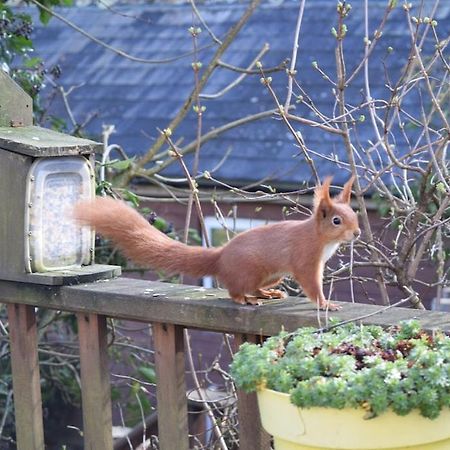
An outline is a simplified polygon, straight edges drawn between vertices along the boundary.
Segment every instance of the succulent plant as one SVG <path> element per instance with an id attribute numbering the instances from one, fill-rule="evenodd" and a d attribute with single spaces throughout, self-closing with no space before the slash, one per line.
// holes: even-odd
<path id="1" fill-rule="evenodd" d="M 231 367 L 231 373 L 237 386 L 247 392 L 255 391 L 263 387 L 289 394 L 293 404 L 302 408 L 319 407 L 338 408 L 364 408 L 367 418 L 375 417 L 390 409 L 399 415 L 405 415 L 416 409 L 425 417 L 432 419 L 437 417 L 442 409 L 450 407 L 450 337 L 441 332 L 429 334 L 422 330 L 418 321 L 408 321 L 386 330 L 377 326 L 361 326 L 349 324 L 321 333 L 312 328 L 302 328 L 293 333 L 282 332 L 278 335 L 269 338 L 261 345 L 244 343 L 235 355 Z"/>

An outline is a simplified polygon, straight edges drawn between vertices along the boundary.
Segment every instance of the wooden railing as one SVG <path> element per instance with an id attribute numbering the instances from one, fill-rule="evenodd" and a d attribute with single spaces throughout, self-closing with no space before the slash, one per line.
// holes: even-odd
<path id="1" fill-rule="evenodd" d="M 188 438 L 183 331 L 186 327 L 234 334 L 236 345 L 247 340 L 252 341 L 278 333 L 282 327 L 290 331 L 302 326 L 318 326 L 318 314 L 314 306 L 305 299 L 292 298 L 282 301 L 272 301 L 258 307 L 236 305 L 226 298 L 226 290 L 202 290 L 197 287 L 119 278 L 113 280 L 73 286 L 53 287 L 22 283 L 0 281 L 0 302 L 8 304 L 17 441 L 19 450 L 44 450 L 44 440 L 38 357 L 38 349 L 35 307 L 75 312 L 78 321 L 82 390 L 83 430 L 85 450 L 109 450 L 113 449 L 110 389 L 107 353 L 107 317 L 152 323 L 153 330 L 157 383 L 157 396 L 159 439 L 161 450 L 188 450 Z M 401 320 L 415 318 L 420 320 L 424 328 L 450 331 L 450 314 L 401 308 L 393 308 L 381 312 L 381 307 L 346 303 L 341 311 L 332 313 L 333 317 L 343 321 L 370 315 L 360 321 L 364 323 L 385 325 L 396 324 Z M 241 450 L 270 449 L 270 439 L 260 426 L 255 395 L 238 394 L 238 403 Z M 325 312 L 320 312 L 320 320 L 325 325 Z"/>

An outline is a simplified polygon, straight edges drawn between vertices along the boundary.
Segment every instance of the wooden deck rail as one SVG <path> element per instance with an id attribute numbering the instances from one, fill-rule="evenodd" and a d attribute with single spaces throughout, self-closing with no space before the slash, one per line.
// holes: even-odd
<path id="1" fill-rule="evenodd" d="M 239 306 L 226 299 L 226 290 L 205 290 L 197 287 L 119 278 L 112 280 L 73 286 L 51 287 L 25 283 L 0 281 L 0 302 L 8 304 L 17 440 L 19 450 L 44 450 L 44 439 L 39 374 L 35 307 L 75 312 L 78 320 L 81 368 L 83 421 L 85 450 L 111 450 L 113 446 L 111 431 L 111 403 L 106 341 L 106 317 L 147 322 L 153 325 L 156 369 L 158 378 L 157 391 L 159 426 L 159 439 L 162 450 L 188 450 L 188 438 L 184 365 L 183 327 L 234 333 L 236 343 L 276 334 L 283 327 L 289 331 L 304 326 L 318 326 L 317 311 L 311 303 L 304 299 L 292 298 L 282 301 L 272 301 L 260 307 Z M 240 450 L 269 450 L 269 437 L 260 427 L 255 396 L 239 394 Z M 424 328 L 450 331 L 450 315 L 446 313 L 422 311 L 400 308 L 394 308 L 366 319 L 362 323 L 389 325 L 405 319 L 416 318 L 420 320 Z M 346 303 L 341 311 L 332 314 L 336 319 L 345 320 L 380 311 L 381 307 Z M 320 316 L 324 325 L 326 314 L 322 312 Z"/>

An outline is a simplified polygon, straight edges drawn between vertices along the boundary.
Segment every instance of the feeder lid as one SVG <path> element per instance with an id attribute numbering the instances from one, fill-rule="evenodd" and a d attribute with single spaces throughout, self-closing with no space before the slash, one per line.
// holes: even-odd
<path id="1" fill-rule="evenodd" d="M 32 99 L 13 79 L 0 68 L 0 149 L 32 157 L 69 156 L 74 156 L 82 154 L 89 154 L 102 151 L 102 144 L 85 139 L 78 138 L 51 130 L 33 126 Z"/>
<path id="2" fill-rule="evenodd" d="M 6 150 L 28 156 L 35 157 L 66 156 L 74 156 L 84 154 L 97 153 L 101 153 L 102 149 L 102 144 L 89 140 L 75 137 L 44 128 L 33 126 L 26 126 L 24 127 L 0 127 L 0 149 Z"/>

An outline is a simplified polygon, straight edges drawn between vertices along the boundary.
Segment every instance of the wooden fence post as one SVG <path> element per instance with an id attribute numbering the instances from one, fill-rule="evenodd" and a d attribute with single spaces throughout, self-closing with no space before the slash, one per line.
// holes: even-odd
<path id="1" fill-rule="evenodd" d="M 239 429 L 239 450 L 271 450 L 271 436 L 262 428 L 256 394 L 254 393 L 248 394 L 238 389 L 238 407 Z M 245 342 L 257 343 L 261 340 L 258 336 L 236 333 L 234 336 L 234 351 L 237 351 L 240 345 Z"/>
<path id="2" fill-rule="evenodd" d="M 152 323 L 157 381 L 157 397 L 158 431 L 159 441 L 161 450 L 189 450 L 188 427 L 188 416 L 185 377 L 185 360 L 183 327 L 170 324 Z"/>
<path id="3" fill-rule="evenodd" d="M 78 323 L 81 371 L 84 446 L 84 450 L 109 450 L 113 449 L 111 399 L 109 370 L 107 350 L 107 335 L 106 316 L 93 314 L 77 314 Z"/>
<path id="4" fill-rule="evenodd" d="M 17 442 L 17 448 L 21 450 L 44 450 L 44 439 L 42 409 L 38 355 L 36 316 L 35 307 L 22 304 L 8 304 L 8 311 L 12 372 L 15 414 Z"/>

